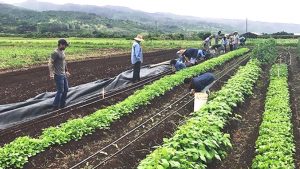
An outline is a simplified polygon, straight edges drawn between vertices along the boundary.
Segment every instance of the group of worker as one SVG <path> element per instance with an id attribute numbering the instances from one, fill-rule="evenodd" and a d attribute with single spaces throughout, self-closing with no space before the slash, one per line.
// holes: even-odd
<path id="1" fill-rule="evenodd" d="M 208 54 L 206 50 L 204 49 L 188 48 L 190 49 L 183 49 L 179 50 L 176 54 L 178 57 L 179 58 L 170 61 L 171 66 L 173 66 L 174 67 L 176 71 L 178 71 L 187 67 L 192 66 L 196 64 L 200 61 L 206 59 L 208 56 Z"/>
<path id="2" fill-rule="evenodd" d="M 187 67 L 192 66 L 199 63 L 199 61 L 204 60 L 211 56 L 211 51 L 218 52 L 223 51 L 225 54 L 228 50 L 227 49 L 228 45 L 230 51 L 234 50 L 238 48 L 239 44 L 243 45 L 247 39 L 243 38 L 240 38 L 238 32 L 226 35 L 222 35 L 220 30 L 217 34 L 209 36 L 203 41 L 203 48 L 201 49 L 192 48 L 179 50 L 176 54 L 178 58 L 170 61 L 170 64 L 178 71 Z M 54 100 L 52 105 L 53 109 L 57 109 L 62 108 L 66 106 L 66 101 L 68 89 L 68 77 L 71 75 L 68 70 L 64 51 L 70 44 L 64 39 L 60 39 L 58 42 L 58 46 L 51 55 L 48 63 L 50 74 L 50 78 L 54 79 L 56 86 L 57 92 Z M 144 41 L 142 35 L 137 35 L 134 40 L 131 50 L 131 63 L 133 66 L 133 73 L 132 82 L 134 83 L 140 81 L 140 73 L 141 65 L 143 61 L 143 53 L 141 45 L 141 42 Z M 188 78 L 183 81 L 188 84 L 192 93 L 196 92 L 205 91 L 212 85 L 215 78 L 213 74 L 209 73 L 206 73 L 194 78 Z M 215 40 L 213 47 L 211 44 L 213 37 Z M 221 43 L 219 44 L 220 39 Z"/>
<path id="3" fill-rule="evenodd" d="M 224 53 L 228 52 L 228 48 L 230 52 L 238 48 L 240 44 L 241 45 L 245 45 L 246 39 L 245 37 L 240 37 L 238 32 L 236 31 L 232 33 L 228 34 L 223 34 L 223 36 L 221 31 L 220 30 L 217 34 L 209 36 L 203 41 L 203 45 L 204 49 L 209 50 L 213 50 L 217 53 L 224 52 Z M 214 45 L 211 45 L 211 42 L 214 38 Z M 219 41 L 221 40 L 221 42 L 219 45 Z"/>
<path id="4" fill-rule="evenodd" d="M 176 53 L 178 57 L 177 59 L 171 60 L 170 64 L 173 66 L 176 71 L 178 71 L 187 67 L 197 64 L 199 61 L 204 60 L 216 54 L 220 54 L 221 52 L 225 53 L 228 52 L 228 46 L 230 51 L 237 49 L 240 45 L 244 45 L 246 40 L 246 38 L 242 37 L 240 37 L 237 31 L 234 32 L 230 34 L 226 34 L 222 35 L 220 30 L 217 34 L 208 36 L 203 42 L 203 49 L 194 49 L 196 48 L 182 49 L 180 50 Z M 211 44 L 211 42 L 214 38 L 214 45 Z M 221 43 L 218 42 L 221 40 Z"/>

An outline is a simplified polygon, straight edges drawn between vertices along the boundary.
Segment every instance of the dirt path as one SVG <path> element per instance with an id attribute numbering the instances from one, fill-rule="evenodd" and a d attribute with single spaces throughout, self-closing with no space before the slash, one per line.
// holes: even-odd
<path id="1" fill-rule="evenodd" d="M 40 67 L 33 68 L 31 69 L 18 71 L 5 73 L 1 73 L 0 76 L 1 85 L 0 86 L 0 105 L 5 104 L 17 102 L 24 101 L 46 91 L 54 91 L 55 86 L 53 80 L 50 80 L 48 76 L 48 69 L 45 65 Z M 130 55 L 120 55 L 120 56 L 105 58 L 85 60 L 85 61 L 72 62 L 68 63 L 68 66 L 72 75 L 69 80 L 70 86 L 74 86 L 96 80 L 115 76 L 116 75 L 123 71 L 131 68 L 130 59 Z M 175 57 L 176 49 L 167 50 L 147 53 L 144 54 L 144 64 L 157 63 L 171 59 Z"/>
<path id="2" fill-rule="evenodd" d="M 242 169 L 251 168 L 253 158 L 255 154 L 255 142 L 258 136 L 258 130 L 261 122 L 262 116 L 264 109 L 264 102 L 267 89 L 268 85 L 268 81 L 269 67 L 265 67 L 263 70 L 262 75 L 255 87 L 253 96 L 247 98 L 245 102 L 241 104 L 236 108 L 234 110 L 234 114 L 240 115 L 241 119 L 239 120 L 231 120 L 228 126 L 225 127 L 225 132 L 230 134 L 231 138 L 231 142 L 233 147 L 224 160 L 222 161 L 215 162 L 209 165 L 208 169 L 227 169 L 231 168 L 238 169 Z"/>
<path id="3" fill-rule="evenodd" d="M 291 64 L 289 67 L 289 84 L 290 98 L 292 106 L 292 110 L 293 114 L 292 118 L 294 134 L 295 146 L 296 144 L 295 162 L 296 168 L 300 168 L 300 111 L 299 113 L 300 107 L 300 65 L 299 58 L 296 58 L 300 55 L 296 53 L 296 49 L 292 48 L 290 51 L 291 57 Z"/>

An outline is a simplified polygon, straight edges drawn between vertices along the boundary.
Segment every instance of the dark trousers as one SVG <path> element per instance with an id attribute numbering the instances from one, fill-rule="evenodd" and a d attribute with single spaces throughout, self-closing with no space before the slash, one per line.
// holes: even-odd
<path id="1" fill-rule="evenodd" d="M 140 79 L 140 74 L 141 62 L 139 61 L 135 63 L 133 67 L 133 76 L 132 81 L 139 81 Z"/>
<path id="2" fill-rule="evenodd" d="M 230 51 L 233 51 L 233 44 L 230 44 L 229 47 L 230 47 Z"/>
<path id="3" fill-rule="evenodd" d="M 68 85 L 68 81 L 65 75 L 55 75 L 54 78 L 56 85 L 57 91 L 53 104 L 53 106 L 58 107 L 64 107 L 66 103 L 66 99 L 69 86 Z"/>

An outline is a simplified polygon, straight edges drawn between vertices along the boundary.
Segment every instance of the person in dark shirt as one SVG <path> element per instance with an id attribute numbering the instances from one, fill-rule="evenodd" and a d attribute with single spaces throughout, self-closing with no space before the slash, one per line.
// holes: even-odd
<path id="1" fill-rule="evenodd" d="M 60 108 L 64 108 L 66 105 L 66 100 L 69 87 L 68 82 L 68 78 L 70 74 L 67 67 L 66 57 L 64 51 L 69 45 L 69 43 L 64 39 L 60 39 L 58 42 L 58 46 L 50 56 L 48 65 L 50 74 L 50 79 L 54 79 L 56 85 L 57 91 L 54 101 L 52 105 L 54 111 L 55 110 Z"/>
<path id="2" fill-rule="evenodd" d="M 209 89 L 213 84 L 215 80 L 215 76 L 211 73 L 205 73 L 203 74 L 198 76 L 194 78 L 188 78 L 184 79 L 184 83 L 189 85 L 189 89 L 191 90 L 191 94 L 194 94 L 196 92 L 204 92 L 208 91 L 209 93 Z"/>
<path id="3" fill-rule="evenodd" d="M 177 54 L 180 57 L 184 58 L 184 60 L 191 63 L 192 64 L 196 64 L 200 58 L 205 58 L 207 52 L 205 51 L 207 50 L 203 50 L 194 48 L 188 48 L 190 49 L 182 50 L 178 51 Z"/>
<path id="4" fill-rule="evenodd" d="M 243 46 L 245 45 L 246 39 L 245 37 L 240 37 L 240 45 Z"/>

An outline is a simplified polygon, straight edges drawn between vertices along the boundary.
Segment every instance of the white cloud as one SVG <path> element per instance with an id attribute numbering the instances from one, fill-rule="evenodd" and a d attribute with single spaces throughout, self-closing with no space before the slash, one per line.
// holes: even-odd
<path id="1" fill-rule="evenodd" d="M 251 20 L 266 21 L 272 22 L 295 23 L 300 24 L 300 17 L 297 17 L 298 7 L 299 4 L 297 0 L 274 1 L 260 0 L 215 0 L 211 1 L 195 0 L 88 0 L 84 1 L 80 0 L 39 0 L 42 1 L 46 1 L 59 4 L 70 3 L 82 4 L 91 5 L 100 5 L 98 6 L 107 5 L 124 6 L 149 12 L 165 12 L 178 14 L 182 15 L 186 15 L 202 17 L 220 18 L 243 19 L 247 17 Z M 7 0 L 7 3 L 18 3 L 24 0 Z"/>

